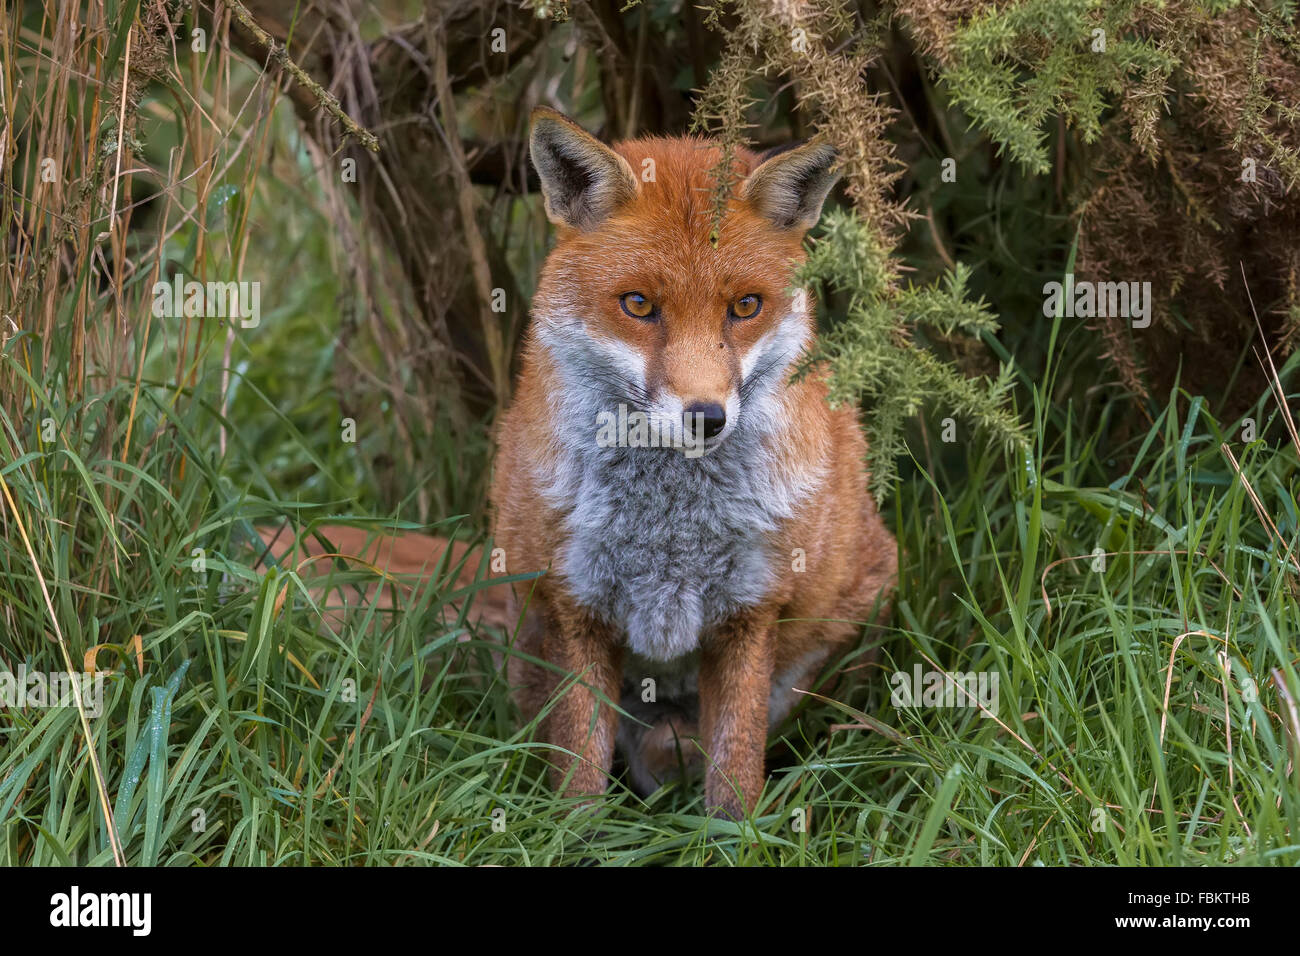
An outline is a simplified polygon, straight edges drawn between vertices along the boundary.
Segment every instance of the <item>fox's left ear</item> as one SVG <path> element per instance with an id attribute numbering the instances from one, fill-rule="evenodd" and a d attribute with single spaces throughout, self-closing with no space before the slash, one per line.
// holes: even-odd
<path id="1" fill-rule="evenodd" d="M 569 118 L 548 107 L 536 107 L 531 115 L 530 154 L 538 172 L 547 216 L 554 224 L 587 230 L 597 225 L 619 207 L 635 198 L 639 190 L 638 182 L 628 162 Z"/>
<path id="2" fill-rule="evenodd" d="M 824 200 L 840 174 L 831 168 L 838 156 L 834 147 L 824 142 L 812 142 L 790 148 L 781 149 L 769 154 L 740 186 L 739 197 L 753 205 L 759 213 L 774 222 L 779 228 L 806 231 L 816 224 L 820 216 Z"/>

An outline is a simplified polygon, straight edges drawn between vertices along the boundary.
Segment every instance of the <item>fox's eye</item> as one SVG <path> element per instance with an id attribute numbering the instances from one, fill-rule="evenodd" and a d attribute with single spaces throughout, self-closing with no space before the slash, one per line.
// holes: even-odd
<path id="1" fill-rule="evenodd" d="M 629 292 L 620 296 L 620 305 L 629 316 L 640 319 L 649 319 L 653 317 L 655 310 L 653 303 L 646 297 L 638 292 Z"/>
<path id="2" fill-rule="evenodd" d="M 732 303 L 729 310 L 732 318 L 739 319 L 748 319 L 758 314 L 762 306 L 762 297 L 756 294 L 750 294 L 741 297 Z"/>

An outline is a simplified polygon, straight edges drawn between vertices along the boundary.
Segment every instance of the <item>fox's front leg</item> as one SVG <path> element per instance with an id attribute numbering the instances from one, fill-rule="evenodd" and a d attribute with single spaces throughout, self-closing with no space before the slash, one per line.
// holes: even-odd
<path id="1" fill-rule="evenodd" d="M 699 690 L 702 740 L 706 751 L 705 805 L 721 810 L 736 820 L 754 807 L 764 780 L 764 757 L 768 727 L 768 708 L 776 614 L 770 611 L 756 611 L 729 620 L 702 647 L 699 674 Z"/>
<path id="2" fill-rule="evenodd" d="M 605 791 L 613 760 L 617 714 L 611 702 L 618 703 L 621 683 L 621 650 L 607 626 L 578 609 L 569 607 L 557 611 L 551 618 L 543 644 L 543 658 L 577 677 L 560 675 L 556 692 L 563 694 L 548 715 L 546 737 L 555 747 L 564 749 L 551 754 L 553 787 L 569 796 L 596 795 Z"/>

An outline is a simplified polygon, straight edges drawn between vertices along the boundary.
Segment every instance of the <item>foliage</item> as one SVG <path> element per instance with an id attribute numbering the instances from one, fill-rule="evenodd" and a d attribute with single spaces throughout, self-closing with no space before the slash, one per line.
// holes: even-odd
<path id="1" fill-rule="evenodd" d="M 867 226 L 852 213 L 836 210 L 826 215 L 823 232 L 796 281 L 824 284 L 848 302 L 841 320 L 822 336 L 803 366 L 803 372 L 825 361 L 832 370 L 832 401 L 867 404 L 864 419 L 870 451 L 872 491 L 881 502 L 897 476 L 895 462 L 905 454 L 904 427 L 926 404 L 944 409 L 1022 451 L 1026 444 L 1023 426 L 1004 404 L 1012 382 L 1009 366 L 992 383 L 980 384 L 919 346 L 902 330 L 913 327 L 931 328 L 942 334 L 993 335 L 999 326 L 983 301 L 971 301 L 967 292 L 969 269 L 961 264 L 942 282 L 930 286 L 898 288 L 888 256 Z"/>
<path id="2" fill-rule="evenodd" d="M 1300 257 L 1292 239 L 1300 230 L 1300 47 L 1294 3 L 1176 1 L 1158 4 L 1116 0 L 1022 0 L 1009 4 L 901 0 L 897 12 L 957 107 L 1016 162 L 1039 175 L 1068 164 L 1083 171 L 1073 196 L 1082 227 L 1078 264 L 1079 276 L 1099 280 L 1140 276 L 1156 290 L 1156 326 L 1147 336 L 1131 336 L 1123 316 L 1093 319 L 1124 385 L 1138 395 L 1164 394 L 1182 370 L 1184 383 L 1238 409 L 1264 381 L 1257 375 L 1246 378 L 1242 396 L 1223 395 L 1220 365 L 1199 356 L 1241 353 L 1256 332 L 1252 311 L 1244 305 L 1243 278 L 1269 322 L 1270 338 L 1286 355 L 1300 331 Z M 1049 156 L 1047 133 L 1054 122 L 1077 131 L 1078 149 Z"/>

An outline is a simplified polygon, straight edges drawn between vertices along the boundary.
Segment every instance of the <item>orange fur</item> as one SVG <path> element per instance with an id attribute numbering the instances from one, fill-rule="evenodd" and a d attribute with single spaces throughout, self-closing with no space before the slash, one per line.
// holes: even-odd
<path id="1" fill-rule="evenodd" d="M 718 400 L 737 384 L 739 362 L 792 304 L 788 289 L 793 264 L 802 257 L 802 228 L 777 228 L 750 203 L 733 198 L 714 246 L 710 239 L 708 171 L 717 160 L 717 150 L 703 140 L 657 138 L 617 144 L 613 149 L 635 171 L 652 159 L 656 176 L 595 229 L 560 225 L 558 242 L 543 268 L 533 312 L 559 308 L 575 298 L 588 306 L 583 316 L 588 334 L 613 339 L 645 356 L 648 383 L 697 399 Z M 775 471 L 796 475 L 822 472 L 822 484 L 767 543 L 778 574 L 762 602 L 702 638 L 699 664 L 700 742 L 706 754 L 706 801 L 734 815 L 753 807 L 762 783 L 770 692 L 810 683 L 829 656 L 859 636 L 861 625 L 884 606 L 896 572 L 896 548 L 867 491 L 866 446 L 853 408 L 830 409 L 824 379 L 813 374 L 784 388 L 781 430 L 769 445 Z M 581 676 L 545 721 L 548 741 L 579 758 L 577 766 L 561 752 L 555 773 L 572 794 L 602 792 L 612 759 L 616 713 L 598 697 L 617 701 L 623 652 L 616 628 L 577 603 L 559 576 L 548 574 L 538 580 L 516 648 Z M 533 327 L 525 343 L 515 399 L 500 424 L 494 486 L 494 544 L 505 550 L 509 574 L 552 569 L 567 537 L 562 517 L 548 502 L 539 482 L 557 464 L 555 392 L 566 386 Z M 560 683 L 556 675 L 514 655 L 508 667 L 526 717 L 538 713 Z M 663 304 L 664 323 L 640 323 L 622 314 L 617 297 L 634 289 Z M 759 319 L 727 324 L 725 307 L 732 298 L 759 292 L 765 304 Z M 759 166 L 758 157 L 742 149 L 735 163 L 741 179 Z M 675 749 L 696 727 L 656 736 Z M 795 548 L 807 555 L 803 573 L 789 571 Z"/>
<path id="2" fill-rule="evenodd" d="M 413 532 L 386 534 L 346 525 L 320 525 L 308 533 L 295 534 L 285 526 L 256 528 L 268 551 L 280 565 L 297 572 L 308 585 L 314 600 L 324 609 L 325 621 L 337 628 L 343 624 L 345 607 L 372 604 L 386 611 L 398 606 L 396 598 L 410 599 L 416 588 L 430 579 L 445 554 L 445 570 L 438 584 L 447 592 L 472 587 L 479 575 L 481 555 L 464 543 Z M 503 628 L 511 627 L 503 585 L 480 588 L 473 593 L 470 616 L 473 621 Z M 340 564 L 346 570 L 372 570 L 377 577 L 361 585 L 324 583 Z M 450 602 L 444 607 L 444 619 L 453 620 L 460 610 L 460 603 Z M 264 558 L 257 567 L 263 571 L 268 563 Z M 334 547 L 327 549 L 322 539 Z"/>
<path id="3" fill-rule="evenodd" d="M 546 486 L 563 476 L 560 407 L 566 381 L 539 332 L 539 316 L 580 313 L 582 334 L 641 360 L 646 393 L 724 405 L 738 393 L 746 361 L 796 311 L 789 288 L 793 266 L 802 258 L 802 240 L 830 184 L 823 151 L 812 145 L 766 160 L 738 149 L 733 172 L 739 185 L 716 236 L 711 236 L 710 175 L 719 151 L 705 139 L 646 138 L 606 147 L 554 111 L 539 110 L 534 117 L 534 152 L 559 240 L 543 266 L 513 402 L 499 423 L 492 493 L 493 545 L 504 550 L 507 575 L 543 572 L 535 581 L 486 589 L 475 596 L 475 617 L 508 630 L 521 620 L 506 670 L 522 714 L 531 721 L 560 692 L 541 727 L 553 748 L 554 782 L 572 795 L 595 795 L 605 790 L 620 730 L 616 711 L 628 649 L 620 625 L 582 602 L 557 568 L 573 536 Z M 794 688 L 808 688 L 826 663 L 886 612 L 896 573 L 896 546 L 867 492 L 866 445 L 854 408 L 830 409 L 823 375 L 815 373 L 776 389 L 776 418 L 763 450 L 763 471 L 775 487 L 810 487 L 758 547 L 772 574 L 760 599 L 698 635 L 698 714 L 655 704 L 640 710 L 647 729 L 626 745 L 635 781 L 651 787 L 682 764 L 704 766 L 706 804 L 736 818 L 753 809 L 764 781 L 764 753 L 769 725 L 794 703 Z M 357 528 L 320 528 L 340 552 L 379 567 L 409 585 L 427 578 L 448 542 L 410 533 L 379 539 Z M 622 311 L 618 297 L 633 290 L 644 294 L 662 310 L 662 322 L 641 322 Z M 263 528 L 262 537 L 277 555 L 300 549 L 311 557 L 328 553 L 317 543 Z M 763 309 L 753 319 L 730 321 L 727 306 L 745 295 L 762 295 Z M 471 554 L 455 586 L 468 586 L 480 564 Z M 587 164 L 577 176 L 562 168 L 565 157 Z M 453 564 L 465 556 L 464 545 L 451 544 Z M 798 334 L 813 334 L 809 308 Z M 538 151 L 558 146 L 568 153 L 547 158 Z M 636 177 L 651 159 L 654 180 Z M 369 596 L 391 607 L 391 591 Z M 807 563 L 796 571 L 792 555 Z"/>

